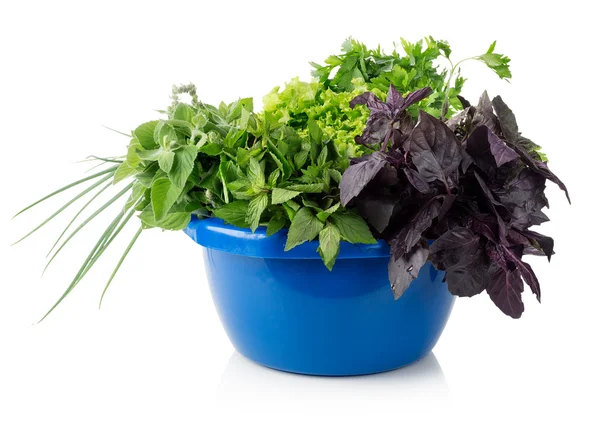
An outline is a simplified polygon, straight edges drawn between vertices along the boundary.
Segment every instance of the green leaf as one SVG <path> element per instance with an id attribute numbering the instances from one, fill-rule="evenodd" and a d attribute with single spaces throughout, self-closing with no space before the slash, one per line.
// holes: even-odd
<path id="1" fill-rule="evenodd" d="M 266 232 L 267 236 L 271 236 L 276 233 L 284 227 L 286 223 L 286 218 L 281 215 L 278 213 L 272 217 L 267 226 Z"/>
<path id="2" fill-rule="evenodd" d="M 157 149 L 147 150 L 141 150 L 137 152 L 138 157 L 142 160 L 147 161 L 157 161 L 163 150 L 160 148 L 155 148 Z"/>
<path id="3" fill-rule="evenodd" d="M 48 268 L 51 263 L 74 236 L 81 230 L 91 221 L 122 196 L 131 190 L 133 183 L 130 183 L 98 209 L 89 216 L 72 232 L 55 252 L 45 266 L 44 271 Z M 123 209 L 117 217 L 125 215 Z"/>
<path id="4" fill-rule="evenodd" d="M 117 170 L 114 175 L 113 182 L 113 184 L 116 184 L 123 180 L 128 178 L 134 175 L 138 172 L 136 169 L 130 167 L 127 163 L 128 162 L 122 162 L 124 163 L 120 164 Z"/>
<path id="5" fill-rule="evenodd" d="M 296 214 L 296 209 L 292 208 L 288 203 L 283 203 L 282 205 L 287 215 L 290 222 L 292 222 Z"/>
<path id="6" fill-rule="evenodd" d="M 99 308 L 101 307 L 104 296 L 112 281 L 116 275 L 120 267 L 127 256 L 140 235 L 143 229 L 140 227 L 126 248 L 124 252 L 119 260 L 108 281 L 101 295 L 99 304 Z"/>
<path id="7" fill-rule="evenodd" d="M 315 217 L 309 208 L 304 207 L 299 210 L 291 223 L 284 251 L 288 251 L 297 246 L 307 241 L 311 241 L 318 236 L 324 225 Z"/>
<path id="8" fill-rule="evenodd" d="M 309 135 L 314 144 L 321 144 L 323 137 L 323 132 L 314 119 L 310 119 L 308 122 L 307 127 L 308 127 Z"/>
<path id="9" fill-rule="evenodd" d="M 111 167 L 107 169 L 81 179 L 67 185 L 51 193 L 29 205 L 21 210 L 12 217 L 15 218 L 24 212 L 28 210 L 46 200 L 73 187 L 85 182 L 109 173 L 112 174 L 117 170 L 118 166 L 117 165 Z"/>
<path id="10" fill-rule="evenodd" d="M 323 222 L 327 220 L 330 215 L 337 211 L 340 206 L 340 203 L 336 203 L 336 204 L 325 210 L 321 212 L 317 213 L 317 218 Z"/>
<path id="11" fill-rule="evenodd" d="M 147 189 L 141 182 L 138 181 L 133 183 L 132 191 L 124 207 L 124 210 L 127 210 L 137 203 L 140 198 L 144 195 Z"/>
<path id="12" fill-rule="evenodd" d="M 220 154 L 223 150 L 223 146 L 217 143 L 208 143 L 203 145 L 199 148 L 199 152 L 205 154 L 209 156 L 216 156 Z"/>
<path id="13" fill-rule="evenodd" d="M 55 242 L 49 251 L 47 255 L 48 256 L 50 255 L 62 239 L 68 230 L 82 213 L 86 210 L 88 206 L 94 202 L 98 196 L 99 196 L 107 189 L 112 186 L 112 182 L 109 182 L 95 193 L 89 201 L 84 204 L 67 225 L 59 236 L 55 241 Z M 133 189 L 135 192 L 135 183 Z M 128 209 L 127 207 L 123 210 Z M 110 176 L 106 177 L 109 178 Z"/>
<path id="14" fill-rule="evenodd" d="M 334 169 L 329 169 L 328 172 L 331 178 L 338 184 L 341 182 L 342 176 L 342 175 L 338 170 Z"/>
<path id="15" fill-rule="evenodd" d="M 293 200 L 289 200 L 285 203 L 284 204 L 289 206 L 290 207 L 295 211 L 297 212 L 300 208 L 302 206 Z"/>
<path id="16" fill-rule="evenodd" d="M 272 196 L 271 200 L 272 204 L 280 204 L 284 203 L 300 194 L 300 192 L 281 188 L 274 188 L 272 191 Z"/>
<path id="17" fill-rule="evenodd" d="M 323 212 L 323 210 L 319 205 L 317 202 L 304 198 L 302 200 L 303 205 L 312 209 L 316 212 Z"/>
<path id="18" fill-rule="evenodd" d="M 323 167 L 324 167 L 327 162 L 328 150 L 326 146 L 324 146 L 321 151 L 317 160 L 317 165 L 322 168 Z"/>
<path id="19" fill-rule="evenodd" d="M 171 230 L 176 231 L 185 229 L 191 220 L 191 212 L 178 212 L 168 213 L 164 218 L 159 221 L 155 220 L 153 212 L 150 210 L 145 210 L 139 216 L 140 220 L 148 227 L 156 227 L 165 230 Z"/>
<path id="20" fill-rule="evenodd" d="M 239 200 L 227 204 L 217 209 L 213 212 L 215 216 L 222 219 L 226 222 L 232 225 L 243 228 L 248 228 L 249 226 L 246 220 L 246 216 L 248 212 L 249 208 L 249 201 Z"/>
<path id="21" fill-rule="evenodd" d="M 174 152 L 174 158 L 172 167 L 170 171 L 166 171 L 170 180 L 175 186 L 183 189 L 194 168 L 194 163 L 196 159 L 198 152 L 195 146 L 185 146 Z"/>
<path id="22" fill-rule="evenodd" d="M 337 227 L 343 239 L 351 243 L 374 244 L 377 242 L 374 238 L 365 221 L 358 215 L 351 213 L 344 213 L 336 212 L 329 217 Z"/>
<path id="23" fill-rule="evenodd" d="M 173 165 L 174 155 L 175 157 L 175 152 L 166 150 L 161 150 L 161 152 L 158 157 L 158 162 L 159 166 L 165 173 L 169 173 L 170 172 Z"/>
<path id="24" fill-rule="evenodd" d="M 323 192 L 324 188 L 324 184 L 322 183 L 315 183 L 313 184 L 297 184 L 286 187 L 286 189 L 293 190 L 306 193 L 319 193 Z"/>
<path id="25" fill-rule="evenodd" d="M 154 140 L 156 144 L 158 144 L 164 148 L 169 148 L 172 142 L 177 140 L 177 136 L 175 131 L 173 127 L 167 124 L 163 121 L 160 121 L 156 126 L 154 132 Z"/>
<path id="26" fill-rule="evenodd" d="M 140 148 L 139 141 L 135 138 L 131 140 L 131 141 L 127 151 L 126 160 L 127 164 L 132 168 L 137 168 L 141 160 L 137 152 Z"/>
<path id="27" fill-rule="evenodd" d="M 157 125 L 160 121 L 151 121 L 143 124 L 139 126 L 135 129 L 133 133 L 135 138 L 139 141 L 140 145 L 145 149 L 149 150 L 154 148 L 159 145 L 154 141 L 154 132 Z"/>
<path id="28" fill-rule="evenodd" d="M 246 219 L 250 227 L 253 232 L 258 228 L 262 214 L 268 205 L 268 195 L 265 193 L 261 193 L 251 199 L 249 203 L 248 208 Z"/>
<path id="29" fill-rule="evenodd" d="M 495 40 L 490 46 L 486 53 L 476 58 L 485 64 L 491 69 L 502 79 L 510 79 L 512 76 L 509 65 L 510 61 L 508 57 L 498 53 L 494 53 L 496 42 Z"/>
<path id="30" fill-rule="evenodd" d="M 308 158 L 309 152 L 308 150 L 302 150 L 295 154 L 294 157 L 294 163 L 297 169 L 299 170 L 303 168 Z"/>
<path id="31" fill-rule="evenodd" d="M 276 169 L 269 175 L 268 179 L 267 184 L 269 187 L 273 187 L 276 186 L 278 180 L 281 174 L 281 173 L 280 169 Z"/>
<path id="32" fill-rule="evenodd" d="M 261 188 L 265 187 L 265 176 L 262 168 L 259 162 L 254 158 L 250 158 L 249 164 L 247 170 L 247 177 L 251 184 L 255 187 Z"/>
<path id="33" fill-rule="evenodd" d="M 288 180 L 292 173 L 293 169 L 290 164 L 285 157 L 285 156 L 277 146 L 275 146 L 270 139 L 267 143 L 267 148 L 273 160 L 281 171 L 282 173 L 282 180 Z"/>
<path id="34" fill-rule="evenodd" d="M 326 267 L 331 271 L 339 253 L 340 247 L 340 231 L 333 225 L 329 224 L 319 232 L 319 244 L 318 251 Z"/>
<path id="35" fill-rule="evenodd" d="M 96 255 L 103 252 L 106 247 L 120 231 L 132 215 L 132 212 L 115 232 L 115 229 L 125 214 L 121 211 L 108 227 L 106 229 L 99 239 L 86 259 L 85 259 L 78 272 L 66 290 L 58 300 L 38 322 L 42 322 L 70 293 L 86 274 L 100 256 Z M 110 235 L 114 236 L 109 239 Z"/>
<path id="36" fill-rule="evenodd" d="M 159 221 L 165 217 L 179 196 L 182 190 L 182 188 L 175 186 L 167 177 L 162 177 L 155 180 L 152 185 L 151 192 L 151 197 L 152 207 L 154 214 L 155 221 Z"/>
<path id="37" fill-rule="evenodd" d="M 195 113 L 194 111 L 189 105 L 179 102 L 173 113 L 173 118 L 176 120 L 188 121 L 186 122 L 192 123 L 193 117 L 194 119 Z"/>
<path id="38" fill-rule="evenodd" d="M 11 245 L 14 245 L 20 242 L 41 228 L 46 224 L 79 199 L 102 184 L 110 179 L 111 175 L 109 174 L 84 190 L 70 200 L 61 207 L 55 212 L 46 219 L 40 224 L 17 241 Z M 104 190 L 102 187 L 100 191 Z"/>

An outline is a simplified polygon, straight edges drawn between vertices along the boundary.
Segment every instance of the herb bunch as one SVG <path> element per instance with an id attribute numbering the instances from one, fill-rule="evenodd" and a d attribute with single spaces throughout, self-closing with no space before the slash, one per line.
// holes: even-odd
<path id="1" fill-rule="evenodd" d="M 396 50 L 387 55 L 379 48 L 371 50 L 359 42 L 349 39 L 342 45 L 342 53 L 326 59 L 324 66 L 313 64 L 316 81 L 306 83 L 294 78 L 283 89 L 275 88 L 264 97 L 264 111 L 254 112 L 252 99 L 244 98 L 230 104 L 210 105 L 199 100 L 195 85 L 174 86 L 171 105 L 163 112 L 164 119 L 145 122 L 130 133 L 126 155 L 115 158 L 92 158 L 108 168 L 63 187 L 24 209 L 20 214 L 42 201 L 87 182 L 92 183 L 24 237 L 35 232 L 74 203 L 87 195 L 92 196 L 73 217 L 55 243 L 49 264 L 85 226 L 121 198 L 124 204 L 102 234 L 66 290 L 46 316 L 68 295 L 100 258 L 136 214 L 142 223 L 118 262 L 102 294 L 101 302 L 109 285 L 143 230 L 153 228 L 178 231 L 185 228 L 192 216 L 221 218 L 228 223 L 254 231 L 264 225 L 268 235 L 289 227 L 285 251 L 314 238 L 320 241 L 318 250 L 326 267 L 333 269 L 341 241 L 369 244 L 375 242 L 372 230 L 379 236 L 378 227 L 366 223 L 355 204 L 340 198 L 340 182 L 352 159 L 371 156 L 375 159 L 382 153 L 373 153 L 375 141 L 359 135 L 374 126 L 373 108 L 354 104 L 366 94 L 382 99 L 389 87 L 405 95 L 428 86 L 431 92 L 420 91 L 417 98 L 396 114 L 405 114 L 402 123 L 409 123 L 421 109 L 434 117 L 450 116 L 462 109 L 464 101 L 459 95 L 465 80 L 451 60 L 448 42 L 426 38 L 413 44 L 402 40 L 403 54 Z M 488 65 L 502 78 L 510 77 L 508 58 L 494 52 L 494 43 L 485 55 L 475 57 Z M 69 233 L 70 229 L 103 192 L 122 181 L 128 181 L 123 189 L 89 215 Z M 449 70 L 438 66 L 438 61 L 449 63 Z M 381 119 L 389 124 L 396 115 Z M 399 141 L 394 129 L 390 140 Z"/>
<path id="2" fill-rule="evenodd" d="M 520 134 L 514 114 L 499 96 L 491 101 L 485 92 L 476 107 L 465 102 L 465 109 L 446 122 L 420 110 L 416 124 L 406 109 L 432 93 L 431 88 L 423 88 L 404 97 L 391 84 L 385 103 L 369 92 L 355 98 L 350 105 L 366 105 L 371 113 L 364 132 L 356 141 L 378 146 L 379 151 L 354 160 L 343 176 L 341 187 L 341 204 L 356 206 L 361 215 L 368 221 L 376 236 L 383 238 L 390 244 L 392 255 L 389 264 L 389 277 L 395 297 L 399 298 L 429 259 L 437 269 L 444 271 L 450 292 L 455 295 L 471 297 L 486 290 L 494 303 L 506 314 L 519 319 L 524 309 L 522 296 L 524 280 L 539 300 L 541 296 L 540 285 L 530 265 L 521 259 L 526 254 L 552 256 L 554 243 L 550 237 L 532 231 L 529 227 L 549 221 L 543 210 L 549 204 L 544 193 L 546 179 L 556 183 L 568 195 L 566 187 L 550 170 L 540 154 L 538 145 Z M 428 240 L 434 241 L 429 247 Z"/>

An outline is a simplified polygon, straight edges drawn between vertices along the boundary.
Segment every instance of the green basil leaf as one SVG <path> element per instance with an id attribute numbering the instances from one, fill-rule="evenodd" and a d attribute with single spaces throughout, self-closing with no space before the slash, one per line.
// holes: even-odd
<path id="1" fill-rule="evenodd" d="M 267 207 L 269 202 L 267 193 L 261 193 L 251 199 L 249 203 L 248 208 L 246 219 L 250 227 L 253 232 L 258 228 L 262 214 Z"/>
<path id="2" fill-rule="evenodd" d="M 165 173 L 169 173 L 170 172 L 173 165 L 174 155 L 175 157 L 175 152 L 167 150 L 162 150 L 161 148 L 161 151 L 158 157 L 158 162 L 159 166 Z"/>
<path id="3" fill-rule="evenodd" d="M 162 177 L 155 180 L 152 185 L 151 192 L 151 197 L 152 207 L 154 214 L 155 221 L 161 221 L 167 214 L 181 193 L 182 189 L 176 186 L 166 177 Z"/>
<path id="4" fill-rule="evenodd" d="M 288 251 L 297 246 L 307 241 L 310 241 L 317 237 L 324 226 L 313 214 L 309 208 L 304 207 L 299 210 L 291 223 L 284 250 Z"/>
<path id="5" fill-rule="evenodd" d="M 140 125 L 135 129 L 133 133 L 134 137 L 138 140 L 141 146 L 145 149 L 150 150 L 158 146 L 158 145 L 154 140 L 154 132 L 157 125 L 160 121 L 151 121 Z"/>
<path id="6" fill-rule="evenodd" d="M 272 217 L 267 226 L 266 232 L 267 236 L 271 236 L 279 231 L 284 227 L 286 223 L 286 218 L 281 215 L 278 213 Z"/>
<path id="7" fill-rule="evenodd" d="M 238 200 L 227 204 L 217 209 L 213 212 L 215 216 L 222 219 L 226 222 L 232 225 L 243 228 L 248 228 L 249 226 L 246 220 L 246 216 L 248 212 L 249 206 L 249 201 Z"/>
<path id="8" fill-rule="evenodd" d="M 281 204 L 286 202 L 299 195 L 301 193 L 298 191 L 294 191 L 286 189 L 278 188 L 274 188 L 272 191 L 272 195 L 271 200 L 272 204 Z"/>
<path id="9" fill-rule="evenodd" d="M 347 241 L 356 244 L 360 243 L 365 244 L 374 244 L 377 242 L 374 238 L 366 222 L 358 215 L 351 213 L 344 213 L 336 212 L 331 215 L 330 218 L 340 232 L 342 238 Z"/>
<path id="10" fill-rule="evenodd" d="M 113 184 L 116 184 L 123 180 L 128 178 L 138 173 L 138 172 L 135 168 L 131 168 L 126 161 L 121 163 L 115 172 L 113 180 Z"/>
<path id="11" fill-rule="evenodd" d="M 170 180 L 176 187 L 183 188 L 185 185 L 193 170 L 198 151 L 194 145 L 181 148 L 174 152 L 174 158 L 172 167 L 170 171 L 166 171 Z"/>
<path id="12" fill-rule="evenodd" d="M 331 271 L 339 253 L 340 247 L 340 239 L 341 237 L 340 232 L 337 227 L 329 223 L 324 229 L 319 232 L 319 244 L 318 251 L 326 267 Z"/>
<path id="13" fill-rule="evenodd" d="M 263 188 L 265 185 L 265 176 L 263 170 L 259 162 L 254 158 L 250 158 L 247 170 L 247 177 L 250 182 L 254 187 Z"/>
<path id="14" fill-rule="evenodd" d="M 324 188 L 324 184 L 322 183 L 315 183 L 313 184 L 298 184 L 287 186 L 286 189 L 302 192 L 307 193 L 319 193 L 323 192 Z"/>

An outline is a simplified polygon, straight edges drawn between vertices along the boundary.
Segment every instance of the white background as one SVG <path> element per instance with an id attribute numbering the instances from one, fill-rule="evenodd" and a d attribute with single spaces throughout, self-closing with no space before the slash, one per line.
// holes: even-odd
<path id="1" fill-rule="evenodd" d="M 3 2 L 0 11 L 0 132 L 2 173 L 0 195 L 0 434 L 9 436 L 47 434 L 75 435 L 382 434 L 547 434 L 598 435 L 600 299 L 598 272 L 598 116 L 600 112 L 597 16 L 586 1 L 538 2 L 317 2 L 302 0 L 271 5 L 256 1 L 236 2 Z M 551 265 L 539 258 L 531 260 L 542 284 L 542 306 L 526 292 L 526 312 L 520 321 L 505 317 L 485 295 L 459 300 L 445 332 L 432 355 L 414 366 L 378 376 L 330 379 L 290 375 L 258 367 L 235 353 L 220 325 L 207 288 L 199 248 L 182 233 L 146 232 L 124 265 L 99 311 L 96 306 L 105 281 L 125 244 L 126 237 L 44 323 L 34 324 L 61 294 L 98 236 L 98 226 L 80 235 L 41 279 L 46 254 L 68 216 L 13 248 L 8 245 L 59 206 L 60 200 L 11 221 L 14 212 L 46 193 L 79 177 L 88 167 L 75 163 L 91 154 L 121 155 L 127 140 L 101 126 L 127 131 L 157 116 L 153 110 L 166 107 L 172 83 L 196 82 L 202 100 L 215 103 L 247 96 L 259 97 L 295 75 L 309 80 L 309 61 L 323 61 L 348 35 L 390 49 L 400 36 L 412 40 L 429 35 L 450 40 L 456 59 L 482 53 L 497 38 L 499 51 L 512 57 L 513 84 L 501 82 L 479 62 L 465 64 L 463 72 L 469 78 L 463 94 L 473 102 L 485 88 L 493 95 L 500 93 L 516 113 L 522 131 L 544 146 L 552 168 L 568 186 L 574 203 L 570 206 L 556 187 L 548 187 L 552 221 L 541 230 L 557 240 Z"/>

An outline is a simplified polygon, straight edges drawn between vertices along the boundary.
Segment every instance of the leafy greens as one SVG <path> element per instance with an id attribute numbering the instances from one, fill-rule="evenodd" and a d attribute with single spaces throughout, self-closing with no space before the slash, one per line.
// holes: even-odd
<path id="1" fill-rule="evenodd" d="M 468 190 L 480 182 L 487 208 L 482 209 L 481 226 L 471 223 L 467 228 L 484 235 L 484 227 L 499 240 L 497 252 L 475 250 L 469 264 L 478 267 L 482 257 L 495 255 L 506 260 L 506 270 L 481 273 L 497 279 L 491 292 L 499 293 L 506 278 L 522 275 L 528 283 L 536 283 L 527 265 L 519 261 L 522 253 L 552 252 L 552 240 L 527 229 L 530 223 L 542 221 L 539 181 L 548 178 L 560 183 L 545 165 L 539 146 L 521 136 L 511 111 L 499 99 L 493 102 L 497 120 L 489 107 L 462 109 L 466 101 L 459 95 L 465 80 L 451 60 L 449 43 L 429 37 L 414 44 L 401 39 L 402 54 L 397 47 L 390 55 L 349 38 L 342 46 L 342 53 L 327 58 L 323 65 L 312 63 L 315 81 L 304 82 L 295 77 L 282 88 L 276 87 L 263 98 L 264 110 L 255 113 L 252 99 L 247 98 L 214 107 L 199 100 L 195 85 L 174 86 L 171 105 L 163 113 L 164 119 L 146 122 L 132 131 L 125 156 L 113 158 L 91 158 L 110 167 L 62 188 L 21 211 L 88 181 L 94 182 L 24 237 L 29 236 L 82 197 L 93 194 L 92 198 L 77 212 L 53 245 L 50 263 L 62 249 L 85 225 L 127 194 L 122 207 L 97 242 L 63 295 L 44 318 L 72 291 L 136 214 L 142 224 L 131 240 L 111 276 L 101 297 L 144 229 L 184 230 L 192 216 L 221 218 L 229 224 L 254 230 L 265 225 L 267 236 L 289 227 L 285 251 L 318 238 L 318 251 L 328 269 L 334 268 L 341 241 L 364 244 L 375 243 L 374 235 L 385 237 L 392 245 L 394 260 L 390 265 L 390 278 L 396 296 L 401 294 L 427 257 L 439 250 L 436 266 L 447 267 L 449 283 L 462 273 L 444 257 L 450 251 L 437 244 L 428 249 L 422 238 L 434 225 L 457 229 L 453 220 L 463 217 L 455 210 L 463 205 L 460 170 L 469 174 Z M 485 154 L 489 149 L 498 164 L 517 160 L 525 162 L 529 176 L 513 180 L 500 193 L 496 184 L 506 172 L 490 164 Z M 501 78 L 510 78 L 508 58 L 495 52 L 495 42 L 484 55 L 474 57 L 492 68 Z M 126 179 L 129 184 L 83 220 L 74 231 L 67 231 L 102 192 Z M 494 133 L 515 144 L 504 147 L 495 138 L 475 129 L 480 123 L 488 126 Z M 515 237 L 517 227 L 522 238 L 533 242 L 516 251 L 510 243 Z M 446 128 L 438 118 L 452 117 Z M 440 68 L 439 61 L 445 61 L 451 69 Z M 534 195 L 537 202 L 532 205 L 527 195 Z M 469 156 L 464 147 L 477 149 Z M 399 215 L 396 205 L 404 205 Z M 406 227 L 398 227 L 404 218 Z M 512 213 L 510 225 L 505 222 Z"/>

